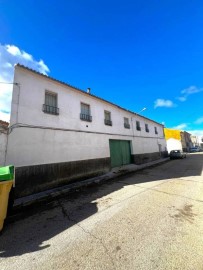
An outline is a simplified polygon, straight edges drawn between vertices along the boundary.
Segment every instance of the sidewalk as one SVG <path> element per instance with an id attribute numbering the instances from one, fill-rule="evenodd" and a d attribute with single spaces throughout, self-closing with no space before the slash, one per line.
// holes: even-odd
<path id="1" fill-rule="evenodd" d="M 61 187 L 56 188 L 35 194 L 17 199 L 14 202 L 13 211 L 14 213 L 20 211 L 21 211 L 25 208 L 28 208 L 35 205 L 42 203 L 46 201 L 50 201 L 57 197 L 63 196 L 68 193 L 76 191 L 84 187 L 87 187 L 94 184 L 99 184 L 129 173 L 138 171 L 148 167 L 155 166 L 163 163 L 169 160 L 169 158 L 161 158 L 161 159 L 151 162 L 140 165 L 136 165 L 132 164 L 112 169 L 111 171 L 103 175 L 78 182 L 69 184 Z"/>

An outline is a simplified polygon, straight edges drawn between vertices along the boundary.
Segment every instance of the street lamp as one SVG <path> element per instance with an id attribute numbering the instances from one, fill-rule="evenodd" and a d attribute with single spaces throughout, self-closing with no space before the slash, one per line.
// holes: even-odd
<path id="1" fill-rule="evenodd" d="M 142 110 L 137 113 L 138 114 L 139 114 L 147 109 L 145 106 Z"/>
<path id="2" fill-rule="evenodd" d="M 134 136 L 134 130 L 133 121 L 133 117 L 131 117 L 132 128 L 133 138 Z M 135 113 L 135 115 L 139 115 L 139 114 L 147 109 L 145 106 L 144 108 L 137 113 Z"/>
<path id="3" fill-rule="evenodd" d="M 8 84 L 17 85 L 18 87 L 19 83 L 15 82 L 0 82 L 0 84 Z"/>

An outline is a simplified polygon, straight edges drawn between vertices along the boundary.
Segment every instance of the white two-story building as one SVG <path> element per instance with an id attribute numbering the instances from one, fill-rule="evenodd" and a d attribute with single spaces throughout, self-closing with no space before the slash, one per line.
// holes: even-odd
<path id="1" fill-rule="evenodd" d="M 158 159 L 162 156 L 166 149 L 166 145 L 162 125 L 154 121 L 122 108 L 117 105 L 67 84 L 17 64 L 15 68 L 10 126 L 6 159 L 6 164 L 12 164 L 16 166 L 16 195 L 19 197 L 44 190 L 71 182 L 85 179 L 108 172 L 112 168 L 132 163 L 136 164 L 140 164 Z"/>

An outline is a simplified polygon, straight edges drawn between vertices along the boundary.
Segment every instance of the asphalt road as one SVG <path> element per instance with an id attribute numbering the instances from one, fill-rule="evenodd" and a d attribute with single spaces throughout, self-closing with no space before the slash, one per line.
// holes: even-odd
<path id="1" fill-rule="evenodd" d="M 173 160 L 156 167 L 146 169 L 142 171 L 118 178 L 108 183 L 100 186 L 88 188 L 75 194 L 68 195 L 68 197 L 58 199 L 54 202 L 48 203 L 33 212 L 28 214 L 22 219 L 7 225 L 0 237 L 0 270 L 22 270 L 68 269 L 72 270 L 79 269 L 83 270 L 90 269 L 136 269 L 145 269 L 198 270 L 203 269 L 203 153 L 190 154 L 185 160 Z"/>

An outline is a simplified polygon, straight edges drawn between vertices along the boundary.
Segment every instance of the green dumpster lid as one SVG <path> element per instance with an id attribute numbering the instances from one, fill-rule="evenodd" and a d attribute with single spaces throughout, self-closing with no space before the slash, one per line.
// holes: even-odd
<path id="1" fill-rule="evenodd" d="M 13 165 L 9 165 L 11 166 L 0 167 L 0 181 L 13 180 L 14 178 L 14 167 Z"/>

